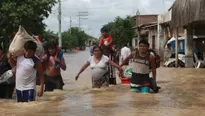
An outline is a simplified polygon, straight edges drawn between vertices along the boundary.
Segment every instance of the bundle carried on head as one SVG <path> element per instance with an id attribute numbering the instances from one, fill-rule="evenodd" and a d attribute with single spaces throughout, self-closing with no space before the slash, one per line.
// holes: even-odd
<path id="1" fill-rule="evenodd" d="M 25 29 L 21 26 L 19 26 L 19 29 L 12 41 L 9 47 L 9 53 L 15 56 L 20 56 L 24 54 L 24 43 L 31 40 L 32 41 L 34 41 L 37 45 L 37 49 L 35 54 L 40 57 L 41 56 L 43 55 L 44 51 L 42 44 L 39 40 L 35 39 L 27 33 Z"/>

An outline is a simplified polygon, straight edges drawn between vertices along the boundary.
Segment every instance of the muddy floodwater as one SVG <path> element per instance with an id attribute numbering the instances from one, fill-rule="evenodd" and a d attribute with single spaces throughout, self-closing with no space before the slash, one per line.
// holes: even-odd
<path id="1" fill-rule="evenodd" d="M 0 116 L 205 116 L 205 69 L 175 69 L 161 68 L 157 70 L 157 77 L 158 83 L 162 88 L 159 94 L 141 94 L 129 91 L 129 85 L 121 85 L 118 78 L 118 85 L 110 87 L 106 89 L 102 89 L 94 90 L 91 87 L 91 81 L 89 69 L 88 69 L 82 74 L 77 82 L 74 79 L 77 72 L 84 63 L 85 63 L 89 56 L 88 50 L 82 52 L 65 54 L 65 57 L 67 65 L 67 71 L 61 73 L 65 82 L 64 91 L 55 90 L 54 92 L 46 93 L 40 99 L 38 96 L 36 102 L 26 103 L 15 103 L 15 96 L 13 100 L 0 100 Z"/>

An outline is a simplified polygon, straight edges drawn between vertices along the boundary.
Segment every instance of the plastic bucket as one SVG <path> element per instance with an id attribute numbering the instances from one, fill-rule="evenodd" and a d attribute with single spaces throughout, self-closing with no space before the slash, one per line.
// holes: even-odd
<path id="1" fill-rule="evenodd" d="M 129 78 L 119 78 L 121 79 L 121 83 L 124 84 L 130 84 L 130 82 Z"/>

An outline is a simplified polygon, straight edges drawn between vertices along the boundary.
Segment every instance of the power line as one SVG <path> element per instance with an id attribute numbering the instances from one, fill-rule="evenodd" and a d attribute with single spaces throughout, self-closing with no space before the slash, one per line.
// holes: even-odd
<path id="1" fill-rule="evenodd" d="M 73 22 L 73 21 L 70 16 L 70 21 L 67 21 L 63 18 L 65 17 L 62 17 L 62 21 L 67 24 L 70 24 L 70 30 L 72 26 L 76 27 L 80 25 L 79 24 L 75 22 Z M 78 20 L 73 20 L 76 21 Z M 71 32 L 70 31 L 70 33 L 71 33 Z"/>
<path id="2" fill-rule="evenodd" d="M 81 28 L 81 20 L 84 20 L 89 19 L 85 17 L 88 16 L 88 12 L 82 11 L 81 13 L 80 11 L 78 15 L 77 15 L 79 18 L 79 28 Z"/>
<path id="3" fill-rule="evenodd" d="M 70 0 L 64 0 L 62 1 L 61 2 L 61 3 L 69 1 Z"/>
<path id="4" fill-rule="evenodd" d="M 90 8 L 67 8 L 66 6 L 62 6 L 63 8 L 70 9 L 99 9 L 108 8 L 112 8 L 114 6 L 119 6 L 123 5 L 124 6 L 126 4 L 116 4 L 114 5 L 104 6 L 100 7 Z"/>
<path id="5" fill-rule="evenodd" d="M 67 21 L 62 17 L 63 22 L 67 23 L 71 23 Z"/>

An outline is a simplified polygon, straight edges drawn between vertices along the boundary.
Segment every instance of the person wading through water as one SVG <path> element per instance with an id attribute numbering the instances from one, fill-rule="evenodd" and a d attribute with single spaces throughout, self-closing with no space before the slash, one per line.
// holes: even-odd
<path id="1" fill-rule="evenodd" d="M 103 51 L 103 54 L 110 58 L 112 61 L 113 59 L 113 53 L 114 51 L 112 49 L 112 39 L 111 35 L 108 34 L 108 29 L 106 27 L 102 27 L 101 30 L 102 37 L 101 35 L 100 39 L 99 44 Z M 109 84 L 117 85 L 116 84 L 116 74 L 114 74 L 113 67 L 111 66 L 108 67 L 109 79 Z"/>
<path id="2" fill-rule="evenodd" d="M 40 89 L 38 93 L 39 98 L 40 97 L 43 95 L 44 91 L 44 79 L 43 68 L 39 58 L 35 55 L 36 49 L 37 49 L 37 45 L 35 42 L 31 41 L 27 41 L 24 45 L 24 54 L 25 55 L 19 56 L 16 58 L 10 54 L 9 57 L 9 61 L 11 64 L 11 66 L 16 67 L 16 92 L 17 102 L 26 102 L 35 101 L 36 93 L 36 76 L 37 72 L 39 73 L 40 77 Z"/>
<path id="3" fill-rule="evenodd" d="M 64 58 L 62 52 L 58 47 L 58 42 L 55 40 L 49 40 L 47 44 L 47 54 L 44 55 L 42 59 L 43 59 L 45 70 L 45 91 L 53 91 L 54 89 L 58 89 L 63 90 L 64 83 L 61 74 L 61 69 L 65 71 L 66 70 L 66 66 Z"/>
<path id="4" fill-rule="evenodd" d="M 144 93 L 146 93 L 150 91 L 150 82 L 149 78 L 150 68 L 151 66 L 151 70 L 153 75 L 152 79 L 156 81 L 156 64 L 154 56 L 152 55 L 148 52 L 149 48 L 149 43 L 145 40 L 141 40 L 139 43 L 139 50 L 137 50 L 133 52 L 122 62 L 121 66 L 125 65 L 130 59 L 133 59 L 133 68 L 132 77 L 130 81 L 130 87 L 131 91 L 138 91 Z"/>
<path id="5" fill-rule="evenodd" d="M 103 52 L 101 48 L 102 47 L 96 46 L 93 48 L 93 56 L 90 57 L 86 63 L 81 69 L 75 78 L 77 82 L 80 74 L 89 66 L 91 67 L 92 77 L 92 87 L 95 88 L 107 87 L 109 86 L 108 79 L 108 75 L 109 75 L 107 71 L 108 64 L 112 65 L 116 68 L 121 72 L 122 72 L 122 70 L 119 65 L 118 65 L 109 59 L 107 56 L 103 55 Z"/>
<path id="6" fill-rule="evenodd" d="M 13 92 L 15 87 L 15 77 L 13 76 L 5 82 L 1 83 L 0 84 L 0 98 L 7 99 L 12 99 Z M 1 46 L 0 47 L 0 75 L 1 77 L 5 74 L 4 73 L 12 69 L 11 65 L 10 64 L 10 60 L 9 62 L 7 57 L 6 54 L 3 53 L 3 50 Z M 15 72 L 15 67 L 14 70 L 12 70 L 13 75 Z M 5 78 L 0 78 L 3 80 Z"/>

